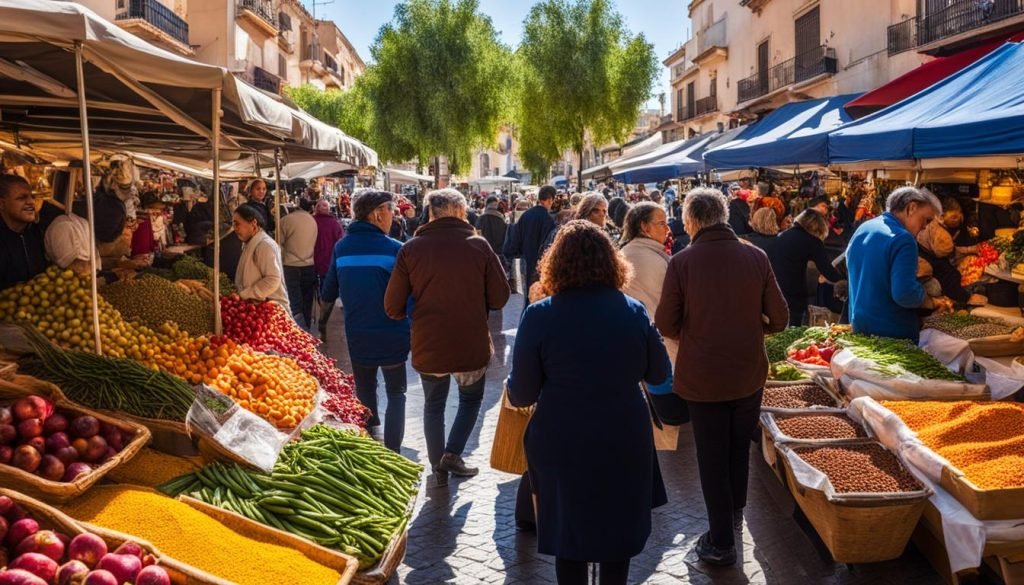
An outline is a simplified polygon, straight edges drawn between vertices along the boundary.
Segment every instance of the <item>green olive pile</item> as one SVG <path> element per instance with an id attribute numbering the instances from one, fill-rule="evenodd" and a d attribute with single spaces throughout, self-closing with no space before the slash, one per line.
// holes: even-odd
<path id="1" fill-rule="evenodd" d="M 144 275 L 138 278 L 113 283 L 102 288 L 101 295 L 126 318 L 136 320 L 152 328 L 157 328 L 167 321 L 175 322 L 183 330 L 195 336 L 211 333 L 212 323 L 212 304 L 207 300 L 168 280 L 153 275 Z"/>
<path id="2" fill-rule="evenodd" d="M 184 255 L 173 264 L 172 269 L 174 276 L 173 280 L 189 279 L 202 281 L 209 290 L 213 291 L 213 270 L 207 266 L 199 259 L 190 255 Z M 220 295 L 227 296 L 237 291 L 234 284 L 223 272 L 220 276 Z"/>
<path id="3" fill-rule="evenodd" d="M 919 481 L 910 474 L 894 455 L 876 443 L 864 443 L 866 444 L 801 448 L 795 450 L 796 454 L 806 462 L 827 475 L 836 493 L 886 493 L 916 491 L 923 489 Z"/>
<path id="4" fill-rule="evenodd" d="M 1000 320 L 981 317 L 968 314 L 944 314 L 940 315 L 933 315 L 925 320 L 925 327 L 938 330 L 954 337 L 967 340 L 999 335 L 1006 335 L 1012 333 L 1015 327 Z"/>
<path id="5" fill-rule="evenodd" d="M 845 415 L 838 415 L 827 414 L 823 415 L 800 415 L 780 417 L 775 418 L 776 424 L 782 433 L 789 437 L 797 439 L 848 439 L 865 437 L 866 433 L 861 425 Z"/>
<path id="6" fill-rule="evenodd" d="M 836 407 L 836 400 L 817 384 L 799 384 L 794 385 L 764 388 L 762 402 L 762 407 L 786 409 L 801 409 L 815 406 Z"/>

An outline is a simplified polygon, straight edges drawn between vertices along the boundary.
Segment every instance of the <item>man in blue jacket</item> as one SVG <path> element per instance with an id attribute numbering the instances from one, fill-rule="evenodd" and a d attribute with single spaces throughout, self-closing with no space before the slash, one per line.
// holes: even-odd
<path id="1" fill-rule="evenodd" d="M 557 193 L 556 188 L 551 185 L 546 185 L 540 188 L 538 195 L 538 204 L 524 213 L 520 218 L 510 229 L 509 237 L 505 241 L 502 253 L 509 258 L 522 258 L 524 272 L 523 277 L 524 291 L 528 289 L 539 277 L 536 271 L 544 244 L 549 234 L 555 227 L 555 222 L 550 213 Z"/>
<path id="2" fill-rule="evenodd" d="M 888 198 L 884 214 L 861 225 L 854 234 L 847 249 L 850 321 L 856 333 L 906 339 L 918 342 L 920 329 L 919 311 L 934 309 L 945 304 L 942 300 L 929 297 L 917 278 L 918 254 L 917 235 L 941 212 L 941 204 L 931 192 L 910 187 L 896 189 Z"/>
<path id="3" fill-rule="evenodd" d="M 384 429 L 384 443 L 387 448 L 399 452 L 404 434 L 407 378 L 406 363 L 410 350 L 410 321 L 406 319 L 392 320 L 384 311 L 384 297 L 401 243 L 387 235 L 395 213 L 394 194 L 367 189 L 355 193 L 352 198 L 353 221 L 348 228 L 347 235 L 336 244 L 321 292 L 323 302 L 333 304 L 340 295 L 344 307 L 346 339 L 353 370 L 357 398 L 373 412 L 366 427 L 379 426 L 377 391 L 377 368 L 383 369 L 387 401 Z"/>

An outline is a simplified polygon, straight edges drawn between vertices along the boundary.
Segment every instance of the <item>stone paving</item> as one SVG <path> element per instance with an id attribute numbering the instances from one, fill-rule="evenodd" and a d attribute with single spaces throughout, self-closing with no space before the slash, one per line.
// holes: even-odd
<path id="1" fill-rule="evenodd" d="M 658 453 L 670 503 L 654 511 L 653 531 L 644 553 L 633 559 L 629 583 L 676 584 L 885 585 L 938 585 L 943 582 L 912 545 L 900 559 L 891 562 L 852 566 L 834 564 L 793 500 L 761 458 L 758 445 L 752 445 L 752 468 L 739 563 L 733 568 L 717 568 L 702 564 L 691 549 L 707 525 L 697 474 L 692 436 L 688 426 L 682 428 L 678 451 Z M 513 514 L 518 477 L 489 469 L 490 440 L 494 433 L 503 381 L 507 376 L 522 297 L 516 294 L 502 313 L 492 313 L 490 324 L 496 352 L 488 373 L 481 422 L 471 438 L 465 456 L 468 464 L 482 468 L 478 477 L 462 480 L 453 479 L 447 487 L 425 486 L 412 522 L 406 559 L 389 583 L 418 584 L 555 583 L 553 558 L 537 554 L 535 536 L 516 530 Z M 418 375 L 410 367 L 404 455 L 426 464 L 426 450 L 422 430 L 423 397 Z M 350 370 L 343 337 L 343 310 L 333 312 L 325 349 L 346 371 Z M 447 414 L 449 425 L 454 415 L 457 399 L 453 390 Z M 382 379 L 380 395 L 383 409 L 385 402 Z"/>

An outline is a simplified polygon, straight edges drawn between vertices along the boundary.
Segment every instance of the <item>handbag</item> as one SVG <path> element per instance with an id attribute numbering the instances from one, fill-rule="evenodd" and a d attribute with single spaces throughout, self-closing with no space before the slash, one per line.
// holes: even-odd
<path id="1" fill-rule="evenodd" d="M 534 407 L 519 408 L 512 405 L 508 398 L 507 383 L 503 392 L 491 450 L 490 461 L 491 467 L 496 470 L 519 475 L 523 474 L 527 469 L 527 461 L 523 442 L 526 428 L 532 416 Z"/>
<path id="2" fill-rule="evenodd" d="M 679 426 L 675 425 L 665 424 L 662 420 L 654 406 L 654 399 L 646 383 L 641 381 L 640 386 L 651 415 L 652 427 L 655 449 L 659 451 L 674 451 L 678 449 L 679 430 Z"/>

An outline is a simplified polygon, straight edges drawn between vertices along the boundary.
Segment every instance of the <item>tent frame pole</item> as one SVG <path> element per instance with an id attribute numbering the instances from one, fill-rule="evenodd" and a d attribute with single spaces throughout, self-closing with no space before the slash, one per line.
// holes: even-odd
<path id="1" fill-rule="evenodd" d="M 274 211 L 275 223 L 276 227 L 275 234 L 276 240 L 279 245 L 281 244 L 283 231 L 281 225 L 281 192 L 282 188 L 281 177 L 281 148 L 275 148 L 274 153 L 275 180 L 274 201 Z"/>
<path id="2" fill-rule="evenodd" d="M 211 119 L 213 176 L 213 191 L 208 199 L 214 201 L 213 276 L 212 280 L 214 333 L 218 336 L 222 334 L 222 320 L 220 299 L 221 293 L 220 286 L 221 216 L 221 207 L 223 198 L 221 194 L 220 165 L 221 110 L 222 89 L 212 89 L 212 115 Z"/>
<path id="3" fill-rule="evenodd" d="M 95 354 L 102 355 L 102 346 L 100 320 L 98 302 L 98 289 L 97 274 L 98 262 L 95 238 L 95 222 L 90 153 L 89 130 L 87 114 L 87 106 L 84 70 L 84 48 L 81 41 L 76 41 L 74 46 L 79 112 L 82 143 L 82 177 L 86 203 L 88 230 L 88 242 L 90 253 L 90 296 Z M 72 208 L 72 201 L 68 200 L 68 209 Z"/>

